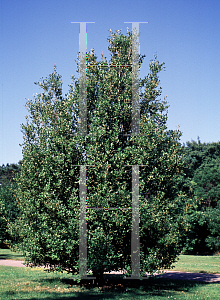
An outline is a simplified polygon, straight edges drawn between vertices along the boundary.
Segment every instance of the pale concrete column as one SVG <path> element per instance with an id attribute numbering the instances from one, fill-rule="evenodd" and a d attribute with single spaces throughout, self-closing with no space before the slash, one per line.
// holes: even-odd
<path id="1" fill-rule="evenodd" d="M 87 23 L 96 23 L 94 22 L 70 22 L 73 23 L 78 23 L 80 24 L 79 35 L 79 78 L 80 85 L 79 90 L 79 126 L 78 131 L 80 135 L 85 136 L 87 133 L 87 80 L 86 76 L 87 68 L 87 32 L 86 27 Z"/>
<path id="2" fill-rule="evenodd" d="M 83 278 L 87 276 L 87 232 L 86 211 L 87 207 L 86 194 L 87 190 L 86 189 L 86 166 L 81 164 L 80 169 L 80 184 L 79 188 L 80 206 L 80 210 L 79 231 L 79 274 L 81 278 Z"/>
<path id="3" fill-rule="evenodd" d="M 85 136 L 87 133 L 87 81 L 86 77 L 87 65 L 87 36 L 86 23 L 94 23 L 96 22 L 70 22 L 73 23 L 80 23 L 79 30 L 79 79 L 80 83 L 79 92 L 79 127 L 78 131 L 80 135 Z M 87 207 L 86 196 L 87 192 L 86 185 L 86 165 L 80 165 L 80 184 L 79 188 L 80 208 L 79 233 L 79 274 L 81 278 L 88 278 L 87 275 L 87 228 L 86 215 Z M 94 279 L 93 277 L 89 279 Z"/>
<path id="4" fill-rule="evenodd" d="M 131 259 L 132 273 L 130 279 L 135 279 L 140 278 L 140 251 L 139 228 L 139 165 L 133 165 L 132 168 L 132 222 L 131 245 Z M 140 110 L 139 87 L 139 58 L 140 52 L 139 29 L 139 23 L 149 23 L 147 22 L 123 22 L 126 23 L 132 23 L 132 125 L 132 135 L 140 135 Z"/>
<path id="5" fill-rule="evenodd" d="M 132 223 L 131 244 L 131 259 L 132 273 L 131 278 L 135 279 L 139 278 L 140 270 L 140 250 L 139 229 L 139 167 L 138 165 L 134 165 L 133 167 L 132 165 Z"/>

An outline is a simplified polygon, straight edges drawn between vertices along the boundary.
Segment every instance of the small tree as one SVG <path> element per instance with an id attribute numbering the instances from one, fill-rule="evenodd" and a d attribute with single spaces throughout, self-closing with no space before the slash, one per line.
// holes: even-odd
<path id="1" fill-rule="evenodd" d="M 132 33 L 123 34 L 119 31 L 109 37 L 109 49 L 111 56 L 109 63 L 105 57 L 99 63 L 93 50 L 87 54 L 87 102 L 88 112 L 86 136 L 78 134 L 78 126 L 80 85 L 79 80 L 73 78 L 74 83 L 66 97 L 62 97 L 61 80 L 55 69 L 53 74 L 38 84 L 45 90 L 32 101 L 28 101 L 27 105 L 30 115 L 27 119 L 27 124 L 22 126 L 24 136 L 23 151 L 23 161 L 21 173 L 17 179 L 18 187 L 17 196 L 20 203 L 21 213 L 13 229 L 20 241 L 20 247 L 26 254 L 27 263 L 37 265 L 48 265 L 52 269 L 62 270 L 66 269 L 73 273 L 78 273 L 79 247 L 79 169 L 78 165 L 87 165 L 87 211 L 88 266 L 98 278 L 105 271 L 124 269 L 131 272 L 131 219 L 132 193 L 132 165 L 142 165 L 140 172 L 140 246 L 141 270 L 152 272 L 159 269 L 170 267 L 182 249 L 186 225 L 185 219 L 187 203 L 191 201 L 177 186 L 176 182 L 181 174 L 184 163 L 182 149 L 179 142 L 181 132 L 167 130 L 167 103 L 159 99 L 161 92 L 158 74 L 164 67 L 156 58 L 150 62 L 150 73 L 140 82 L 142 89 L 140 96 L 140 135 L 133 135 L 131 126 L 132 94 L 131 64 L 132 60 Z M 143 61 L 144 56 L 140 56 L 140 65 Z M 119 208 L 110 210 L 107 208 Z M 99 210 L 93 208 L 104 208 Z"/>

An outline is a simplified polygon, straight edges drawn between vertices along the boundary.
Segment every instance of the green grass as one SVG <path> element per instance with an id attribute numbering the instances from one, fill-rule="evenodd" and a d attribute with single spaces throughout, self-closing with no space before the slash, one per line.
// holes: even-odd
<path id="1" fill-rule="evenodd" d="M 124 280 L 118 275 L 108 277 L 108 281 L 101 287 L 94 285 L 92 281 L 79 284 L 73 281 L 71 275 L 58 273 L 47 273 L 42 269 L 18 268 L 14 267 L 0 266 L 0 299 L 9 300 L 28 299 L 32 300 L 37 299 L 43 299 L 47 300 L 60 299 L 109 299 L 125 300 L 132 299 L 142 300 L 147 299 L 152 299 L 156 300 L 161 299 L 185 299 L 189 300 L 193 299 L 207 299 L 215 300 L 219 299 L 219 292 L 220 284 L 215 283 L 209 284 L 181 280 L 155 279 L 149 279 L 137 282 L 133 280 Z"/>
<path id="2" fill-rule="evenodd" d="M 220 273 L 220 255 L 212 256 L 202 256 L 184 255 L 180 255 L 179 259 L 180 260 L 175 263 L 175 268 L 172 270 L 178 271 L 191 272 L 200 273 L 198 272 L 205 273 Z"/>
<path id="3" fill-rule="evenodd" d="M 24 258 L 21 253 L 11 251 L 10 249 L 0 249 L 0 259 L 15 260 L 24 260 Z"/>
<path id="4" fill-rule="evenodd" d="M 175 264 L 175 268 L 172 270 L 178 271 L 191 272 L 212 273 L 212 274 L 216 273 L 220 273 L 220 255 L 212 256 L 202 256 L 184 255 L 180 255 L 179 259 Z M 16 252 L 13 252 L 9 249 L 0 249 L 0 259 L 25 260 L 21 253 Z"/>
<path id="5" fill-rule="evenodd" d="M 194 300 L 209 299 L 214 300 L 219 298 L 220 283 L 215 283 L 209 284 L 192 281 L 180 280 L 174 280 L 158 278 L 152 278 L 141 281 L 127 280 L 123 280 L 121 276 L 117 275 L 106 275 L 106 282 L 99 287 L 91 281 L 85 281 L 79 284 L 73 281 L 73 276 L 66 273 L 50 273 L 46 272 L 42 269 L 32 268 L 20 268 L 16 267 L 0 266 L 0 299 L 9 300 L 28 299 L 32 300 L 41 299 L 49 300 L 58 299 L 110 299 L 108 300 L 117 299 L 122 300 L 135 299 L 139 300 L 150 299 L 158 300 L 163 299 L 175 299 Z M 175 270 L 193 272 L 220 273 L 220 256 L 199 256 L 181 255 L 179 260 L 176 264 Z M 0 258 L 9 259 L 19 259 L 24 260 L 20 253 L 13 252 L 8 249 L 0 249 Z"/>

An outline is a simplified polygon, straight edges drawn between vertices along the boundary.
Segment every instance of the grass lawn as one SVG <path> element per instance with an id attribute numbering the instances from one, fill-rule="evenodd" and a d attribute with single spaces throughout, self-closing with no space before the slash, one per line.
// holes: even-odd
<path id="1" fill-rule="evenodd" d="M 212 256 L 202 256 L 184 255 L 180 255 L 179 260 L 175 263 L 175 267 L 173 270 L 177 271 L 205 273 L 219 273 L 220 275 L 220 255 Z"/>
<path id="2" fill-rule="evenodd" d="M 6 266 L 0 266 L 0 299 L 8 300 L 23 299 L 30 299 L 34 300 L 39 299 L 51 300 L 56 299 L 113 299 L 138 299 L 136 300 L 152 299 L 156 300 L 161 299 L 200 299 L 207 299 L 215 300 L 219 299 L 220 283 L 203 283 L 192 281 L 163 279 L 161 278 L 152 278 L 140 281 L 130 280 L 125 280 L 119 275 L 107 275 L 105 284 L 100 287 L 94 284 L 92 280 L 83 282 L 80 285 L 73 281 L 73 276 L 66 273 L 47 273 L 43 269 L 10 267 Z M 174 270 L 195 272 L 220 273 L 220 256 L 199 256 L 181 255 Z M 20 254 L 12 252 L 8 249 L 0 249 L 0 258 L 9 259 L 23 259 Z"/>
<path id="3" fill-rule="evenodd" d="M 0 266 L 0 299 L 8 300 L 23 299 L 43 299 L 47 300 L 60 299 L 118 299 L 116 300 L 125 299 L 135 299 L 139 300 L 150 299 L 188 299 L 186 300 L 195 299 L 207 299 L 215 300 L 219 299 L 219 292 L 220 284 L 216 283 L 208 284 L 189 281 L 162 279 L 149 279 L 137 282 L 133 280 L 124 280 L 118 275 L 111 275 L 106 283 L 101 287 L 94 285 L 92 281 L 87 283 L 78 284 L 72 280 L 72 276 L 67 274 L 53 273 L 48 273 L 40 269 L 20 268 L 16 267 Z"/>
<path id="4" fill-rule="evenodd" d="M 175 264 L 175 268 L 172 270 L 179 271 L 189 272 L 214 273 L 220 273 L 220 255 L 212 256 L 201 256 L 185 255 L 181 255 L 180 254 L 179 259 Z M 0 249 L 0 259 L 25 260 L 21 253 L 13 252 L 9 249 Z"/>
<path id="5" fill-rule="evenodd" d="M 11 251 L 10 249 L 0 249 L 0 259 L 13 260 L 24 260 L 24 258 L 21 253 Z"/>

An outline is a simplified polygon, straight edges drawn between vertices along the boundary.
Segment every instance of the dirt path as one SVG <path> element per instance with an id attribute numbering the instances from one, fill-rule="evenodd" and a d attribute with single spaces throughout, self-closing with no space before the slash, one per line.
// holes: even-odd
<path id="1" fill-rule="evenodd" d="M 25 265 L 23 265 L 24 261 L 11 260 L 1 259 L 0 260 L 0 265 L 8 266 L 17 267 L 25 267 Z"/>
<path id="2" fill-rule="evenodd" d="M 192 280 L 205 282 L 210 283 L 220 283 L 220 274 L 216 274 L 198 273 L 185 272 L 175 271 L 166 271 L 166 273 L 165 274 L 157 275 L 155 276 L 162 278 L 178 279 L 187 280 Z M 0 260 L 0 265 L 15 267 L 25 267 L 24 262 L 24 261 L 9 260 L 1 259 Z M 112 272 L 109 274 L 121 274 L 121 272 Z"/>

